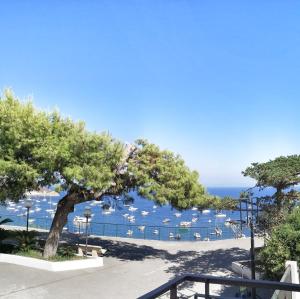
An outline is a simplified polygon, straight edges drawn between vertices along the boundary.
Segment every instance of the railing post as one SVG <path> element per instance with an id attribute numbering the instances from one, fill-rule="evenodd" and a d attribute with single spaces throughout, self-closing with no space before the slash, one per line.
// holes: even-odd
<path id="1" fill-rule="evenodd" d="M 209 292 L 210 294 L 209 287 L 209 281 L 207 278 L 205 281 L 205 299 L 210 299 L 210 295 Z"/>
<path id="2" fill-rule="evenodd" d="M 175 285 L 171 287 L 170 290 L 170 299 L 178 299 L 177 294 L 177 285 Z"/>

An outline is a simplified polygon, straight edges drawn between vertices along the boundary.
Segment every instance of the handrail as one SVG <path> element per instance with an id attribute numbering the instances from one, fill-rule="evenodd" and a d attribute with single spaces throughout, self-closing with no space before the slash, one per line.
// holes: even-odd
<path id="1" fill-rule="evenodd" d="M 201 282 L 205 284 L 205 298 L 209 298 L 209 283 L 218 284 L 236 286 L 241 286 L 253 288 L 261 288 L 290 291 L 300 292 L 300 285 L 298 284 L 261 280 L 252 280 L 237 278 L 229 278 L 219 277 L 208 275 L 186 274 L 179 277 L 176 277 L 173 279 L 153 290 L 137 298 L 140 299 L 154 299 L 170 290 L 177 288 L 177 284 L 178 285 L 185 281 Z M 170 299 L 171 298 L 178 298 L 173 292 L 173 297 L 171 293 Z"/>

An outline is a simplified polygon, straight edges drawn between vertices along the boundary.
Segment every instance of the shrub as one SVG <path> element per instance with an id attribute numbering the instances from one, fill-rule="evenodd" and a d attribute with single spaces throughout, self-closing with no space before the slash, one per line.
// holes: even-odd
<path id="1" fill-rule="evenodd" d="M 57 255 L 63 257 L 74 257 L 76 253 L 76 250 L 71 246 L 62 246 L 58 248 Z"/>
<path id="2" fill-rule="evenodd" d="M 265 246 L 259 254 L 259 258 L 262 262 L 265 274 L 267 278 L 274 279 L 279 279 L 283 275 L 285 267 L 285 260 L 292 260 L 300 262 L 300 208 L 295 208 L 293 212 L 286 218 L 286 223 L 280 225 L 273 229 L 267 241 Z"/>
<path id="3" fill-rule="evenodd" d="M 36 235 L 37 237 L 37 232 L 33 231 L 18 231 L 16 234 L 16 239 L 18 242 L 19 243 L 18 248 L 21 251 L 28 251 L 37 247 L 37 242 Z"/>

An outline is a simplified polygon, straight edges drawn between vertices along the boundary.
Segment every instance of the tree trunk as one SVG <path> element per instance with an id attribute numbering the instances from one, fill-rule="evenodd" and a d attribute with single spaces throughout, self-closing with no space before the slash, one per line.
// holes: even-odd
<path id="1" fill-rule="evenodd" d="M 57 209 L 53 220 L 52 223 L 49 234 L 45 244 L 43 255 L 43 257 L 48 258 L 52 257 L 56 254 L 58 246 L 60 236 L 63 229 L 68 220 L 68 215 L 69 213 L 74 211 L 74 206 L 77 202 L 76 198 L 74 194 L 67 194 L 58 202 Z"/>

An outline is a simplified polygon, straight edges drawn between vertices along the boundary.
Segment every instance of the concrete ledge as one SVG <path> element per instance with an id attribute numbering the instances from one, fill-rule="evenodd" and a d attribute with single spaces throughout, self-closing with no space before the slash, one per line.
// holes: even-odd
<path id="1" fill-rule="evenodd" d="M 251 269 L 242 263 L 245 263 L 250 261 L 244 260 L 246 261 L 232 262 L 232 263 L 231 267 L 234 273 L 238 274 L 245 278 L 250 279 L 251 279 Z M 255 279 L 259 280 L 261 277 L 261 273 L 258 273 L 256 270 L 255 275 Z"/>
<path id="2" fill-rule="evenodd" d="M 80 260 L 76 260 L 57 262 L 48 261 L 34 258 L 15 255 L 10 254 L 6 254 L 0 253 L 0 263 L 8 263 L 28 267 L 43 270 L 55 272 L 62 271 L 66 271 L 83 269 L 99 267 L 103 266 L 103 257 L 93 258 L 89 258 Z"/>

